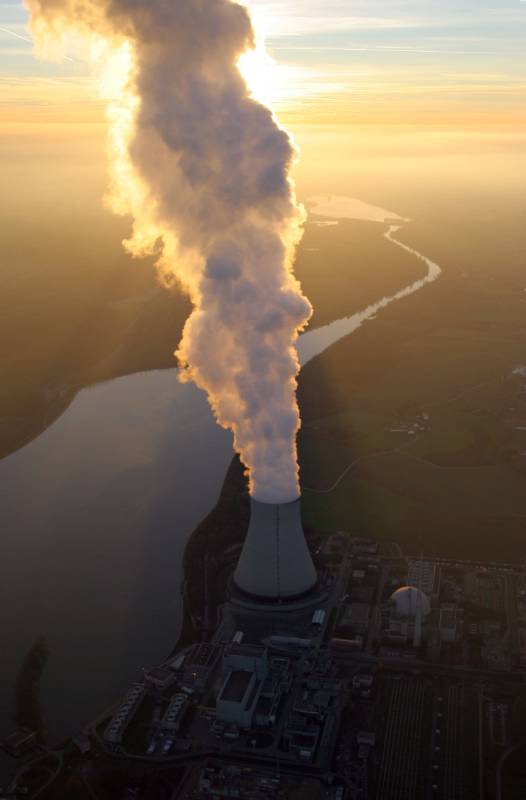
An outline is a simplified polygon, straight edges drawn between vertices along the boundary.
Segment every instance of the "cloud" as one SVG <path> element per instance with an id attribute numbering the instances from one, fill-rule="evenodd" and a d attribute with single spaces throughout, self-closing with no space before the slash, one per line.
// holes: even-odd
<path id="1" fill-rule="evenodd" d="M 92 59 L 108 109 L 112 169 L 110 202 L 115 212 L 133 216 L 133 233 L 125 245 L 134 256 L 156 253 L 161 276 L 169 285 L 175 281 L 189 293 L 194 305 L 176 353 L 184 376 L 205 390 L 219 424 L 233 431 L 235 447 L 249 470 L 251 493 L 260 501 L 278 503 L 294 500 L 299 494 L 296 436 L 300 421 L 295 392 L 299 364 L 294 343 L 311 315 L 311 308 L 292 272 L 293 253 L 300 236 L 304 213 L 296 201 L 289 170 L 297 154 L 289 137 L 268 108 L 252 98 L 237 65 L 241 54 L 255 42 L 247 10 L 226 0 L 27 0 L 32 14 L 31 30 L 43 54 L 76 41 L 77 51 Z"/>

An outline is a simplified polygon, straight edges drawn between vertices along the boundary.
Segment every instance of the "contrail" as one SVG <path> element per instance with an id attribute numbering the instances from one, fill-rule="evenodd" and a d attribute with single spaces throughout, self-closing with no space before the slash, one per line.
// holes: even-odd
<path id="1" fill-rule="evenodd" d="M 1 31 L 21 40 L 29 43 L 32 44 L 32 40 L 29 38 L 21 35 L 7 28 L 0 26 L 0 31 Z"/>
<path id="2" fill-rule="evenodd" d="M 0 31 L 10 35 L 21 40 L 30 44 L 33 44 L 33 40 L 30 38 L 17 33 L 16 32 L 2 26 L 0 26 Z M 70 61 L 74 61 L 74 59 L 64 54 L 64 59 Z"/>
<path id="3" fill-rule="evenodd" d="M 299 497 L 296 437 L 300 422 L 296 398 L 298 363 L 296 340 L 313 312 L 291 270 L 296 246 L 301 237 L 305 211 L 297 204 L 289 169 L 298 156 L 290 138 L 267 107 L 253 99 L 239 70 L 239 57 L 256 46 L 248 9 L 232 0 L 25 0 L 31 14 L 30 29 L 41 55 L 48 56 L 74 42 L 78 56 L 88 59 L 97 72 L 102 93 L 107 102 L 111 177 L 109 200 L 114 211 L 133 216 L 132 236 L 124 244 L 134 256 L 156 253 L 159 272 L 166 283 L 182 286 L 194 303 L 176 353 L 184 377 L 205 389 L 218 423 L 234 432 L 234 444 L 248 470 L 251 495 L 262 502 L 285 503 Z"/>

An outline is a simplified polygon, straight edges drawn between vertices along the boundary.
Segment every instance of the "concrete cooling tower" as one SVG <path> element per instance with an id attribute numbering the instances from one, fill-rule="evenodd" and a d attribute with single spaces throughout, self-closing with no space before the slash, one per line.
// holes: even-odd
<path id="1" fill-rule="evenodd" d="M 251 513 L 250 522 L 244 545 L 234 575 L 234 582 L 238 589 L 252 597 L 268 601 L 289 600 L 303 595 L 312 589 L 318 580 L 307 545 L 302 527 L 299 500 L 283 504 L 270 504 L 251 499 Z"/>

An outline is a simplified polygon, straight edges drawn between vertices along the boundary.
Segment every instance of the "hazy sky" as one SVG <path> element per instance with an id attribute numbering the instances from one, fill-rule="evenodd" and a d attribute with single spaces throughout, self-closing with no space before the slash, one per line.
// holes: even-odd
<path id="1" fill-rule="evenodd" d="M 257 87 L 282 111 L 298 118 L 337 121 L 364 116 L 409 121 L 425 116 L 450 122 L 460 119 L 518 121 L 524 113 L 526 81 L 526 2 L 520 0 L 317 0 L 249 0 L 259 29 L 264 34 L 271 59 L 264 73 L 254 76 Z M 0 121 L 99 119 L 101 112 L 84 65 L 73 60 L 54 65 L 41 63 L 33 58 L 26 28 L 27 15 L 21 0 L 0 0 Z M 258 62 L 252 65 L 252 75 L 262 68 Z"/>

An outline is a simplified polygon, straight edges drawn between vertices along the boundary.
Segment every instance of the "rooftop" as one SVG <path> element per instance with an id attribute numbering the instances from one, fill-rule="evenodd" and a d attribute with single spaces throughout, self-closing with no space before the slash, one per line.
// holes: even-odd
<path id="1" fill-rule="evenodd" d="M 227 653 L 230 655 L 238 655 L 248 657 L 260 658 L 264 656 L 266 649 L 264 645 L 254 644 L 234 643 L 229 646 Z"/>
<path id="2" fill-rule="evenodd" d="M 341 624 L 344 626 L 363 625 L 367 625 L 369 620 L 371 608 L 368 604 L 354 602 L 349 605 L 345 609 L 341 619 Z"/>
<path id="3" fill-rule="evenodd" d="M 231 670 L 221 692 L 220 700 L 224 701 L 241 703 L 246 693 L 254 673 L 246 670 Z"/>

